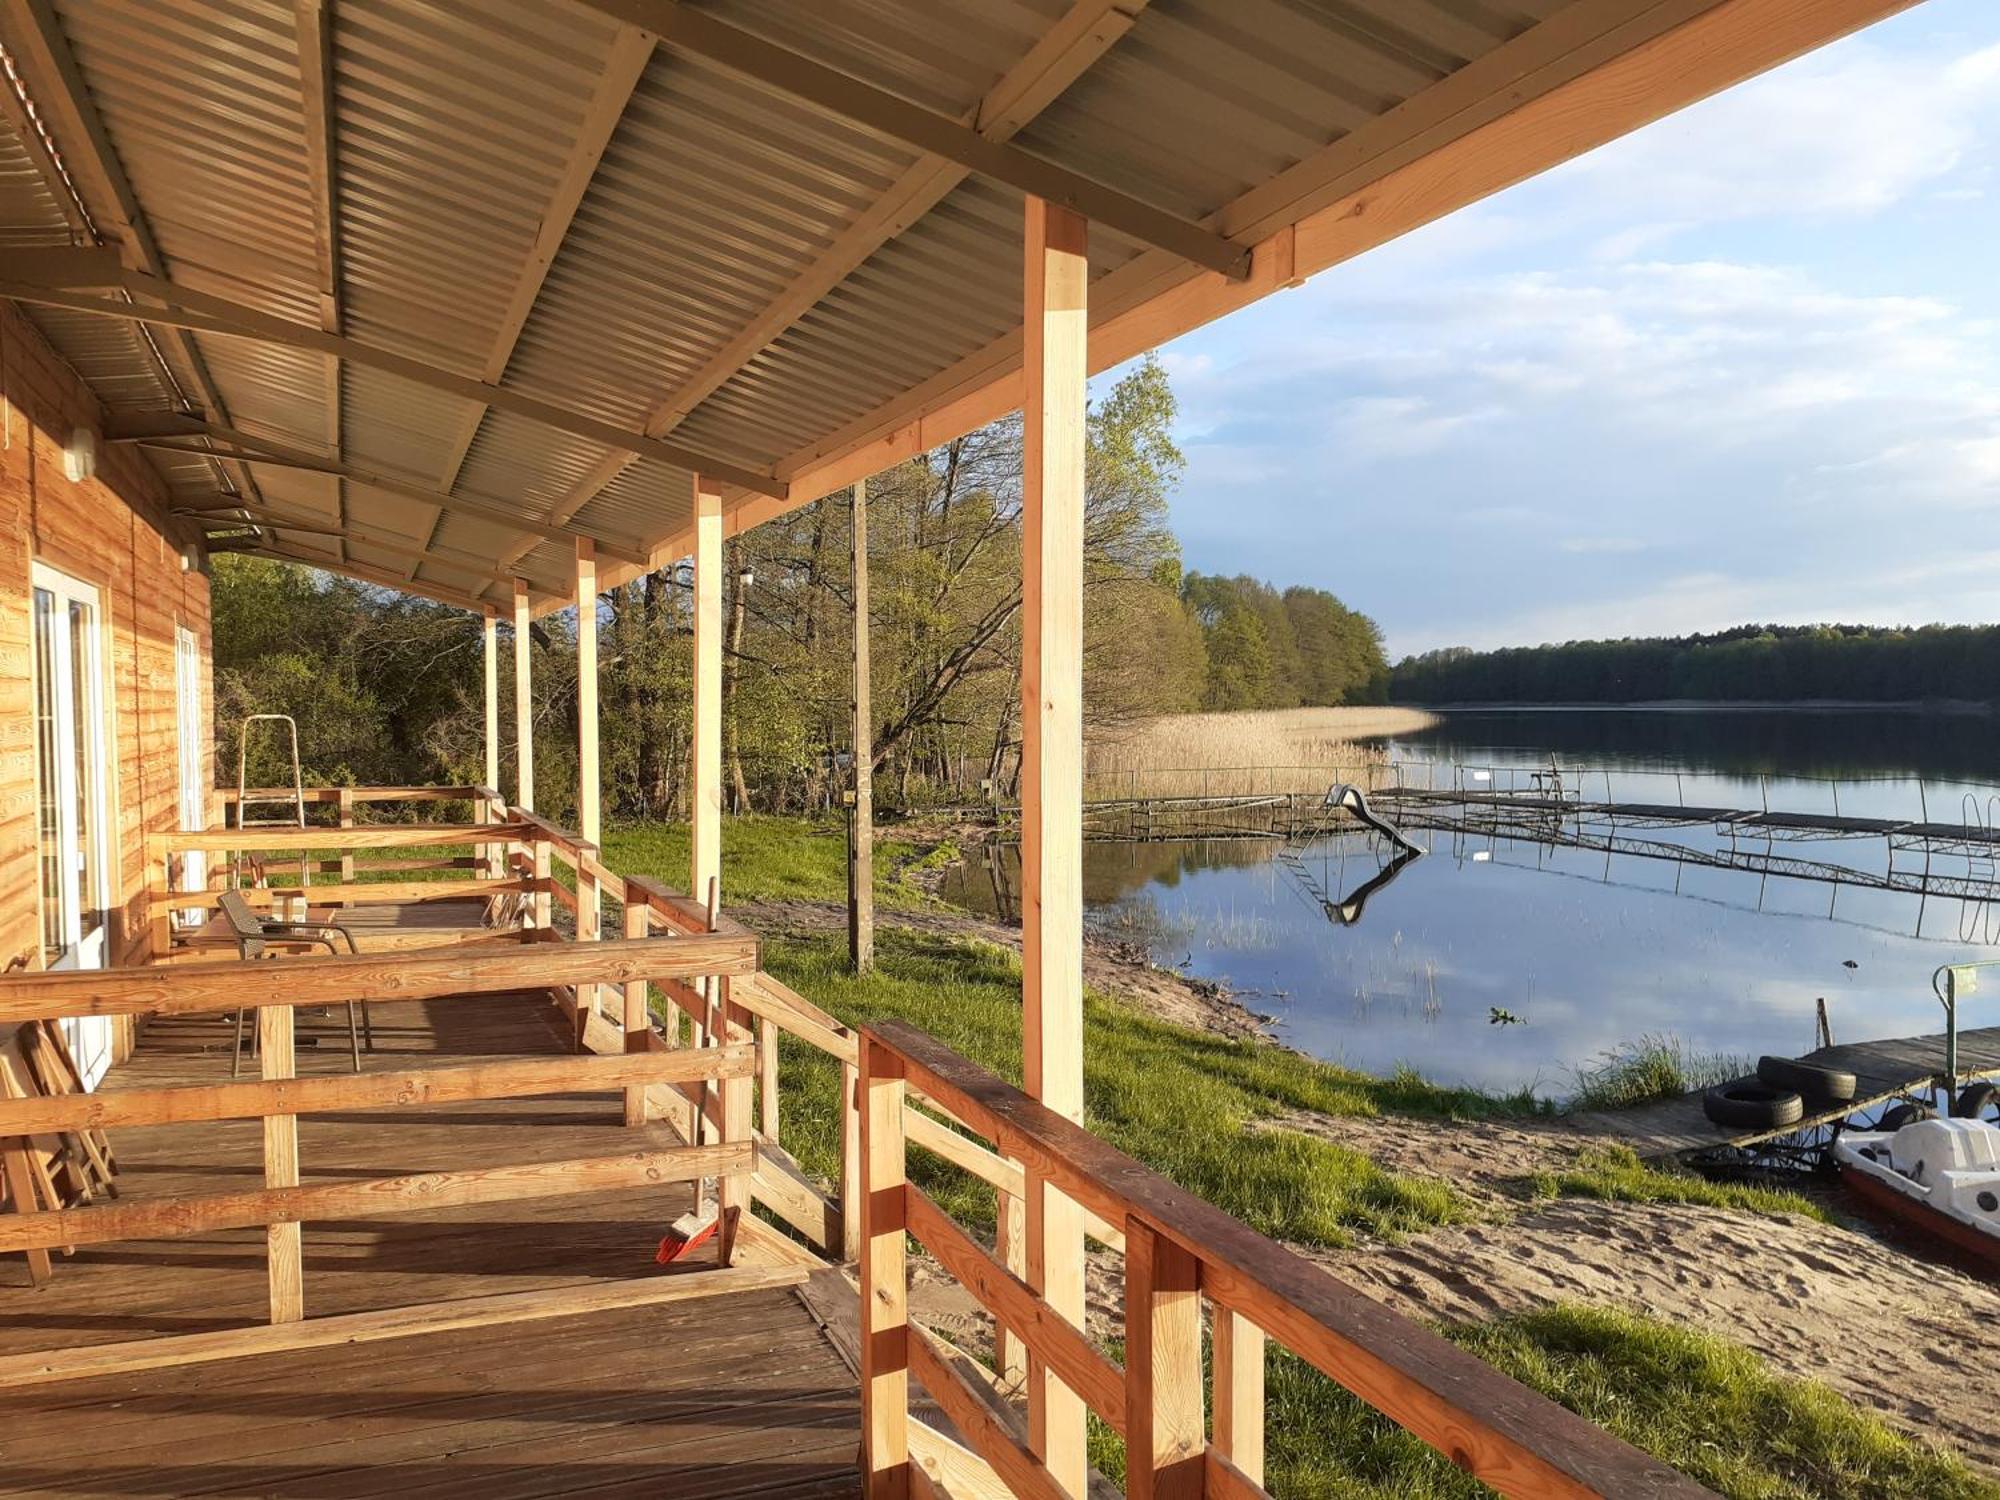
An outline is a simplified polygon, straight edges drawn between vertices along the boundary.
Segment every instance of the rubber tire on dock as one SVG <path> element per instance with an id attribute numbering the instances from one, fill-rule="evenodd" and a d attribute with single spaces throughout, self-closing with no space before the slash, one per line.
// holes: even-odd
<path id="1" fill-rule="evenodd" d="M 1936 1118 L 1936 1111 L 1931 1105 L 1914 1103 L 1900 1103 L 1885 1111 L 1875 1127 L 1878 1132 L 1892 1133 L 1905 1125 Z"/>
<path id="2" fill-rule="evenodd" d="M 1793 1091 L 1808 1099 L 1838 1103 L 1850 1101 L 1856 1096 L 1857 1077 L 1848 1070 L 1821 1067 L 1796 1060 L 1767 1055 L 1759 1058 L 1756 1075 L 1764 1083 L 1776 1089 Z"/>
<path id="3" fill-rule="evenodd" d="M 1781 1128 L 1796 1124 L 1804 1117 L 1804 1103 L 1798 1092 L 1774 1087 L 1753 1076 L 1710 1088 L 1704 1093 L 1703 1111 L 1712 1122 L 1725 1126 L 1756 1129 Z"/>
<path id="4" fill-rule="evenodd" d="M 1977 1081 L 1968 1085 L 1959 1096 L 1954 1109 L 1954 1117 L 1977 1120 L 1981 1118 L 1984 1110 L 1991 1106 L 2000 1106 L 2000 1086 L 1990 1081 Z"/>

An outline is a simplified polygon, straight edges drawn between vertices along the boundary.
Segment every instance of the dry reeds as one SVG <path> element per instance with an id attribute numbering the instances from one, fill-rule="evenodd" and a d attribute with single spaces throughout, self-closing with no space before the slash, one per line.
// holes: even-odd
<path id="1" fill-rule="evenodd" d="M 1086 749 L 1086 800 L 1150 797 L 1228 797 L 1322 792 L 1336 779 L 1372 787 L 1385 758 L 1380 747 L 1359 742 L 1369 738 L 1417 732 L 1437 721 L 1422 710 L 1386 707 L 1308 708 L 1165 716 L 1092 741 Z"/>

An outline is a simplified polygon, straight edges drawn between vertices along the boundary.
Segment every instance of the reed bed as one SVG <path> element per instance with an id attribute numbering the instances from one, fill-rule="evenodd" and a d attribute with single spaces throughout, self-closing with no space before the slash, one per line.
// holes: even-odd
<path id="1" fill-rule="evenodd" d="M 1378 784 L 1386 755 L 1368 739 L 1417 732 L 1437 722 L 1434 716 L 1419 710 L 1384 707 L 1308 708 L 1164 716 L 1092 741 L 1087 747 L 1085 795 L 1090 800 L 1122 798 L 1225 797 L 1324 792 L 1332 781 L 1347 780 L 1369 788 Z"/>

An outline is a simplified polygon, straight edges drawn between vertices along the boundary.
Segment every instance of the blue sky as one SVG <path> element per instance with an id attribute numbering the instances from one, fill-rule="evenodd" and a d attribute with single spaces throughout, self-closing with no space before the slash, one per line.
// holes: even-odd
<path id="1" fill-rule="evenodd" d="M 1328 587 L 1381 622 L 1393 656 L 1453 643 L 1477 646 L 1714 628 L 1744 621 L 2000 621 L 2000 76 L 2000 9 L 1989 0 L 1933 0 L 1168 345 L 1189 468 L 1172 510 L 1190 568 Z"/>

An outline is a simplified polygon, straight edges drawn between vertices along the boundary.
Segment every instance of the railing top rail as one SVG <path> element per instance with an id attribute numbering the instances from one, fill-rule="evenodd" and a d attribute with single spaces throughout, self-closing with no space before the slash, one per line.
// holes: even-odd
<path id="1" fill-rule="evenodd" d="M 473 786 L 344 786 L 328 785 L 303 787 L 304 800 L 313 803 L 336 803 L 344 799 L 357 803 L 396 801 L 485 801 L 493 795 L 489 789 Z M 235 803 L 240 796 L 256 801 L 271 799 L 291 800 L 299 793 L 292 787 L 252 787 L 240 792 L 233 785 L 216 789 L 225 803 Z"/>
<path id="2" fill-rule="evenodd" d="M 168 831 L 150 835 L 151 842 L 167 852 L 198 851 L 220 853 L 247 850 L 291 850 L 384 848 L 441 845 L 475 845 L 532 837 L 537 831 L 524 822 L 485 825 L 449 823 L 374 824 L 350 828 L 326 826 L 296 826 L 232 828 L 197 831 Z"/>
<path id="3" fill-rule="evenodd" d="M 0 977 L 0 1024 L 58 1017 L 134 1014 L 194 1014 L 260 1006 L 340 1003 L 349 999 L 420 1000 L 594 983 L 754 974 L 758 963 L 757 941 L 746 933 L 680 937 L 521 945 L 504 949 L 424 949 L 332 957 L 304 957 L 275 962 L 222 961 Z"/>
<path id="4" fill-rule="evenodd" d="M 1326 1374 L 1502 1493 L 1539 1496 L 1693 1497 L 1710 1491 L 1346 1284 L 1042 1105 L 906 1022 L 886 1021 L 861 1027 L 865 1048 L 878 1045 L 898 1059 L 910 1084 L 933 1096 L 1074 1199 L 1113 1223 L 1134 1219 L 1188 1251 L 1201 1263 L 1203 1288 L 1217 1303 L 1240 1313 Z"/>

